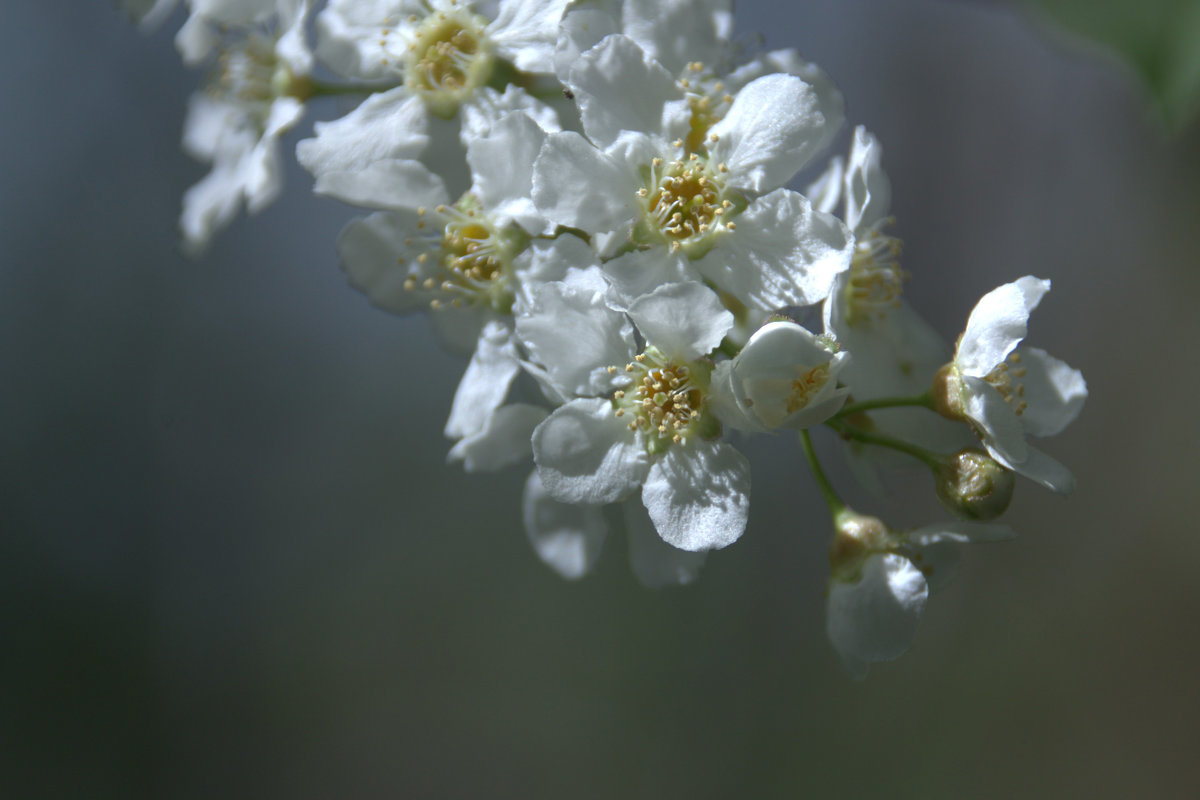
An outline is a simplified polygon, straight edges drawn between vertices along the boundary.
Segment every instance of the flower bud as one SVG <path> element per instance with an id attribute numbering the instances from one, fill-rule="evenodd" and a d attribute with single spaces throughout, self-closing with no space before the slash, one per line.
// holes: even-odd
<path id="1" fill-rule="evenodd" d="M 966 420 L 963 396 L 963 385 L 961 376 L 955 364 L 951 362 L 940 368 L 934 378 L 930 392 L 933 402 L 933 409 L 942 416 L 955 421 Z"/>
<path id="2" fill-rule="evenodd" d="M 939 499 L 947 509 L 965 519 L 976 521 L 984 521 L 996 518 L 1006 510 L 1012 498 L 1015 483 L 1013 473 L 982 451 L 974 448 L 966 448 L 948 457 L 940 467 L 935 470 L 936 483 L 935 490 Z"/>

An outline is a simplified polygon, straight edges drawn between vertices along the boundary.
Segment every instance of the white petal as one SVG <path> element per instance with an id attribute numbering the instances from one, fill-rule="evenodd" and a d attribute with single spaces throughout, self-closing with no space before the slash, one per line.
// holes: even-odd
<path id="1" fill-rule="evenodd" d="M 555 74 L 563 84 L 568 83 L 570 71 L 581 55 L 608 35 L 620 32 L 613 14 L 590 8 L 580 8 L 568 12 L 561 22 L 554 56 Z"/>
<path id="2" fill-rule="evenodd" d="M 468 143 L 466 155 L 473 177 L 472 191 L 478 198 L 482 206 L 492 214 L 498 227 L 513 219 L 532 234 L 540 233 L 545 226 L 545 220 L 538 212 L 531 199 L 534 162 L 547 134 L 532 118 L 522 112 L 515 112 L 498 121 L 486 136 L 474 139 Z"/>
<path id="3" fill-rule="evenodd" d="M 623 379 L 619 375 L 609 374 L 607 367 L 623 368 L 633 358 L 635 344 L 632 325 L 625 315 L 608 307 L 602 295 L 559 283 L 550 283 L 533 290 L 533 308 L 516 321 L 517 336 L 535 361 L 545 367 L 550 378 L 565 395 L 596 395 L 608 392 Z"/>
<path id="4" fill-rule="evenodd" d="M 1050 281 L 1027 276 L 1014 282 L 1003 285 L 984 295 L 972 311 L 956 351 L 955 360 L 963 374 L 982 378 L 1003 361 L 1026 335 L 1028 316 L 1050 288 Z"/>
<path id="5" fill-rule="evenodd" d="M 741 403 L 733 389 L 732 382 L 732 361 L 721 361 L 716 364 L 711 375 L 709 392 L 707 396 L 707 407 L 722 424 L 747 432 L 765 432 L 769 430 Z"/>
<path id="6" fill-rule="evenodd" d="M 1003 453 L 1005 463 L 1018 463 L 1025 460 L 1028 448 L 1025 439 L 1024 429 L 1013 409 L 993 386 L 978 378 L 963 377 L 965 412 L 982 435 L 983 440 L 988 449 Z"/>
<path id="7" fill-rule="evenodd" d="M 820 97 L 812 86 L 795 76 L 775 74 L 756 79 L 739 91 L 725 118 L 712 127 L 711 133 L 720 137 L 711 149 L 712 160 L 726 163 L 729 169 L 728 184 L 734 187 L 763 193 L 784 185 L 820 150 L 828 144 L 841 120 L 832 116 L 836 110 L 823 105 Z"/>
<path id="8" fill-rule="evenodd" d="M 1023 400 L 1028 404 L 1020 416 L 1020 420 L 1027 434 L 1043 437 L 1058 434 L 1078 416 L 1087 397 L 1087 387 L 1081 372 L 1070 367 L 1066 363 L 1051 356 L 1041 349 L 1023 347 L 1018 351 L 1022 357 L 1019 366 L 1027 371 L 1023 377 L 1016 380 L 1025 386 Z"/>
<path id="9" fill-rule="evenodd" d="M 854 132 L 846 175 L 846 206 L 845 223 L 859 237 L 888 216 L 892 189 L 889 181 L 881 166 L 882 148 L 877 139 L 859 125 Z"/>
<path id="10" fill-rule="evenodd" d="M 569 84 L 579 107 L 585 133 L 591 141 L 603 148 L 612 144 L 622 130 L 658 133 L 662 127 L 664 103 L 681 98 L 682 93 L 671 74 L 646 54 L 628 37 L 613 34 L 582 55 L 569 72 Z"/>
<path id="11" fill-rule="evenodd" d="M 681 253 L 672 253 L 666 248 L 658 247 L 645 250 L 635 250 L 604 262 L 603 269 L 611 284 L 610 299 L 616 307 L 626 307 L 642 296 L 665 284 L 701 280 L 701 276 L 694 268 L 690 259 Z"/>
<path id="12" fill-rule="evenodd" d="M 615 416 L 611 402 L 605 399 L 578 399 L 558 408 L 533 431 L 532 444 L 540 478 L 547 490 L 555 499 L 570 503 L 604 504 L 622 500 L 642 483 L 649 468 L 649 460 L 644 447 L 622 419 Z"/>
<path id="13" fill-rule="evenodd" d="M 622 504 L 628 541 L 630 561 L 634 574 L 643 585 L 649 588 L 657 588 L 686 585 L 696 580 L 707 556 L 707 552 L 690 552 L 673 547 L 661 539 L 642 504 L 632 498 Z"/>
<path id="14" fill-rule="evenodd" d="M 719 66 L 719 62 L 726 54 L 728 32 L 732 24 L 732 0 L 626 0 L 622 16 L 623 28 L 638 44 L 674 74 L 680 74 L 690 61 L 700 61 L 711 67 Z"/>
<path id="15" fill-rule="evenodd" d="M 526 404 L 510 404 L 499 408 L 487 418 L 482 428 L 457 442 L 447 455 L 448 462 L 461 461 L 466 472 L 495 471 L 529 458 L 532 452 L 531 443 L 532 432 L 547 416 L 546 410 L 540 407 Z"/>
<path id="16" fill-rule="evenodd" d="M 733 315 L 725 309 L 716 293 L 701 283 L 690 282 L 665 285 L 642 297 L 629 306 L 628 313 L 646 340 L 671 358 L 686 361 L 692 361 L 713 351 L 732 327 L 734 320 Z"/>
<path id="17" fill-rule="evenodd" d="M 326 173 L 361 172 L 382 161 L 397 159 L 417 159 L 428 143 L 426 132 L 427 115 L 423 101 L 403 87 L 373 94 L 348 114 L 336 120 L 314 123 L 315 137 L 297 143 L 297 160 L 318 179 Z"/>
<path id="18" fill-rule="evenodd" d="M 519 371 L 519 365 L 513 340 L 511 326 L 499 321 L 491 321 L 484 326 L 470 362 L 458 385 L 444 433 L 449 438 L 458 439 L 478 433 L 504 401 L 510 386 Z"/>
<path id="19" fill-rule="evenodd" d="M 495 19 L 487 28 L 487 34 L 499 51 L 520 70 L 527 72 L 551 72 L 559 24 L 569 0 L 501 0 L 498 13 Z"/>
<path id="20" fill-rule="evenodd" d="M 854 244 L 847 228 L 836 218 L 813 209 L 808 199 L 795 192 L 781 189 L 756 200 L 738 217 L 736 231 L 723 238 L 719 246 L 695 263 L 697 269 L 720 288 L 755 308 L 770 312 L 783 307 L 815 304 L 828 296 L 838 275 L 850 267 Z"/>
<path id="21" fill-rule="evenodd" d="M 737 540 L 744 532 L 748 516 L 751 480 L 749 463 L 732 445 L 693 439 L 685 444 L 672 446 L 651 466 L 642 491 L 642 500 L 659 534 L 665 542 L 680 549 L 695 551 L 723 548 Z"/>
<path id="22" fill-rule="evenodd" d="M 635 195 L 637 183 L 635 174 L 622 163 L 601 152 L 580 135 L 572 132 L 562 132 L 548 135 L 535 164 L 533 182 L 533 199 L 539 211 L 555 223 L 594 233 L 617 230 L 631 221 L 636 213 Z"/>
<path id="23" fill-rule="evenodd" d="M 395 71 L 388 64 L 387 52 L 381 40 L 381 32 L 385 25 L 396 23 L 397 3 L 393 0 L 331 0 L 316 17 L 315 25 L 317 37 L 316 51 L 322 62 L 343 77 L 374 79 Z"/>
<path id="24" fill-rule="evenodd" d="M 852 662 L 877 662 L 895 659 L 906 651 L 914 638 L 928 595 L 928 589 L 924 575 L 907 559 L 895 554 L 873 554 L 862 565 L 860 578 L 852 583 L 835 578 L 831 581 L 827 609 L 827 633 L 834 647 L 842 657 Z"/>
<path id="25" fill-rule="evenodd" d="M 1005 462 L 1005 455 L 988 444 L 987 449 L 993 457 L 1019 474 L 1053 491 L 1063 494 L 1069 494 L 1075 489 L 1075 479 L 1069 469 L 1052 457 L 1032 446 L 1027 446 L 1025 459 L 1019 462 Z"/>
<path id="26" fill-rule="evenodd" d="M 608 288 L 598 264 L 598 257 L 588 243 L 573 235 L 562 235 L 551 240 L 535 239 L 514 260 L 514 271 L 519 281 L 515 288 L 517 303 L 514 313 L 528 313 L 533 307 L 533 293 L 546 283 L 565 280 L 570 276 L 574 276 L 567 282 L 571 287 L 595 293 L 604 293 Z"/>
<path id="27" fill-rule="evenodd" d="M 404 209 L 433 208 L 448 201 L 448 194 L 441 177 L 417 160 L 389 159 L 375 162 L 365 169 L 354 171 L 323 171 L 315 177 L 314 192 L 320 195 L 336 198 L 350 204 L 370 208 L 399 210 Z"/>
<path id="28" fill-rule="evenodd" d="M 581 578 L 592 570 L 598 561 L 607 532 L 607 526 L 600 506 L 567 504 L 555 500 L 547 493 L 535 470 L 530 475 L 525 485 L 523 500 L 523 515 L 526 532 L 530 542 L 541 559 L 561 576 L 570 580 Z"/>
<path id="29" fill-rule="evenodd" d="M 502 93 L 488 87 L 479 88 L 460 108 L 460 139 L 463 147 L 467 147 L 472 140 L 488 135 L 499 121 L 513 113 L 522 113 L 530 117 L 546 132 L 556 132 L 561 130 L 557 113 L 547 104 L 533 97 L 515 84 L 509 84 Z"/>

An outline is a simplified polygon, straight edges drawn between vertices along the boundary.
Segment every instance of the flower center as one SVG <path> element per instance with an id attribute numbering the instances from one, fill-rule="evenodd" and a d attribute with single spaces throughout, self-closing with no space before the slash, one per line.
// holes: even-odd
<path id="1" fill-rule="evenodd" d="M 467 12 L 455 9 L 430 14 L 421 21 L 407 46 L 405 57 L 405 84 L 409 89 L 422 95 L 432 111 L 442 117 L 452 117 L 463 100 L 488 81 L 492 74 L 493 60 L 490 46 L 484 32 L 487 20 Z"/>
<path id="2" fill-rule="evenodd" d="M 1028 406 L 1023 398 L 1025 393 L 1025 386 L 1013 379 L 1020 379 L 1026 375 L 1027 371 L 1025 367 L 1020 366 L 1021 356 L 1014 350 L 1008 357 L 985 376 L 984 380 L 997 389 L 1005 401 L 1012 407 L 1015 414 L 1020 416 Z"/>
<path id="3" fill-rule="evenodd" d="M 844 296 L 847 312 L 847 321 L 851 324 L 866 320 L 883 318 L 890 309 L 900 305 L 904 281 L 909 277 L 897 261 L 901 251 L 901 243 L 899 239 L 876 231 L 858 242 L 853 258 Z"/>
<path id="4" fill-rule="evenodd" d="M 685 444 L 694 435 L 709 436 L 718 432 L 715 421 L 705 411 L 709 369 L 703 363 L 680 364 L 668 359 L 655 348 L 649 347 L 623 369 L 633 380 L 627 387 L 614 393 L 614 413 L 619 417 L 632 416 L 628 426 L 631 431 L 641 430 L 646 436 L 646 448 L 651 454 L 661 452 L 672 444 Z M 610 367 L 610 372 L 616 372 L 616 367 Z"/>
<path id="5" fill-rule="evenodd" d="M 692 152 L 686 157 L 667 162 L 660 158 L 655 158 L 646 172 L 646 185 L 637 192 L 642 212 L 642 221 L 634 235 L 648 243 L 652 241 L 666 242 L 674 252 L 683 249 L 688 257 L 697 258 L 706 254 L 722 231 L 735 229 L 736 225 L 730 218 L 744 207 L 744 200 L 725 189 L 723 175 L 728 169 L 723 163 L 714 167 L 708 159 Z M 675 146 L 682 148 L 682 141 L 676 141 Z"/>
<path id="6" fill-rule="evenodd" d="M 787 413 L 791 414 L 807 406 L 814 396 L 819 392 L 829 379 L 830 371 L 828 364 L 820 364 L 792 381 L 792 388 L 786 404 Z"/>
<path id="7" fill-rule="evenodd" d="M 448 302 L 455 307 L 485 304 L 500 313 L 511 313 L 514 296 L 512 288 L 512 264 L 514 256 L 524 248 L 523 236 L 516 229 L 498 230 L 479 210 L 473 196 L 465 195 L 455 206 L 439 206 L 436 210 L 444 222 L 439 235 L 435 229 L 428 237 L 428 249 L 416 256 L 418 271 L 425 271 L 425 276 L 411 275 L 405 280 L 404 289 L 411 291 L 421 289 L 437 293 L 429 304 L 435 309 Z M 418 229 L 424 229 L 426 215 L 423 209 L 418 209 Z M 431 264 L 431 254 L 436 261 Z"/>

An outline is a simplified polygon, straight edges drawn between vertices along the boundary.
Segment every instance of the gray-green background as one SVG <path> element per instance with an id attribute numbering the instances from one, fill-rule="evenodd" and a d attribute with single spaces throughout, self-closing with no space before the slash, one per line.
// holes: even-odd
<path id="1" fill-rule="evenodd" d="M 846 95 L 849 121 L 868 125 L 883 141 L 913 303 L 952 338 L 981 293 L 1026 273 L 1053 279 L 1054 289 L 1033 318 L 1031 340 L 1085 371 L 1092 395 L 1078 423 L 1046 448 L 1076 470 L 1080 488 L 1065 500 L 1022 482 L 1009 517 L 1021 538 L 969 552 L 951 589 L 933 600 L 911 652 L 857 684 L 843 674 L 822 633 L 827 519 L 791 438 L 750 443 L 755 498 L 747 536 L 710 559 L 699 583 L 681 591 L 647 592 L 632 580 L 621 540 L 611 541 L 597 574 L 573 585 L 556 578 L 528 549 L 517 512 L 523 469 L 479 477 L 445 466 L 441 427 L 462 363 L 438 350 L 424 318 L 394 318 L 371 308 L 337 270 L 333 239 L 353 211 L 310 196 L 308 176 L 292 168 L 287 197 L 256 218 L 236 222 L 196 264 L 176 255 L 175 222 L 181 191 L 204 172 L 177 149 L 186 98 L 198 77 L 181 69 L 166 31 L 144 38 L 103 3 L 15 1 L 0 6 L 0 544 L 0 793 L 7 797 L 353 798 L 1197 797 L 1200 694 L 1200 539 L 1197 535 L 1200 131 L 1167 139 L 1147 116 L 1138 85 L 1119 63 L 1047 34 L 1003 3 L 863 0 L 740 3 L 738 30 L 765 31 L 769 47 L 795 46 L 826 69 Z M 927 481 L 916 475 L 883 510 L 903 523 L 933 518 Z M 831 441 L 822 439 L 836 483 L 850 486 Z"/>

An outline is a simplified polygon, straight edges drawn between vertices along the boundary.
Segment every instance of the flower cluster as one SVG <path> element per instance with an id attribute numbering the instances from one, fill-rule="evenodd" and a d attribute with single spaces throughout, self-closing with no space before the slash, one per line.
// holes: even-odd
<path id="1" fill-rule="evenodd" d="M 1087 393 L 1081 373 L 1024 342 L 1028 317 L 1048 290 L 1050 282 L 1025 276 L 982 297 L 953 350 L 905 301 L 900 241 L 890 232 L 890 189 L 878 140 L 861 126 L 804 193 L 786 187 L 830 147 L 844 121 L 842 98 L 825 74 L 790 49 L 749 55 L 732 40 L 732 0 L 184 0 L 188 15 L 175 40 L 186 62 L 212 64 L 211 78 L 190 104 L 183 145 L 212 171 L 184 195 L 181 225 L 185 249 L 196 254 L 244 206 L 253 213 L 281 192 L 280 139 L 324 95 L 357 95 L 362 101 L 341 118 L 318 122 L 296 150 L 318 193 L 370 211 L 343 229 L 336 250 L 351 284 L 387 312 L 427 314 L 446 349 L 470 356 L 445 423 L 450 459 L 473 471 L 530 463 L 522 504 L 525 527 L 536 554 L 566 578 L 589 573 L 613 528 L 624 529 L 634 573 L 650 587 L 694 581 L 708 552 L 736 543 L 747 527 L 752 470 L 735 437 L 795 430 L 832 515 L 828 636 L 848 669 L 857 675 L 907 649 L 930 590 L 944 580 L 958 544 L 1006 538 L 1010 529 L 990 522 L 1006 510 L 1018 474 L 1061 493 L 1071 490 L 1070 472 L 1026 440 L 1058 433 L 1078 415 Z M 955 520 L 904 532 L 846 506 L 822 470 L 808 434 L 817 425 L 835 431 L 859 474 L 869 481 L 901 461 L 929 468 L 938 497 Z M 131 12 L 161 20 L 177 3 L 126 0 Z"/>

